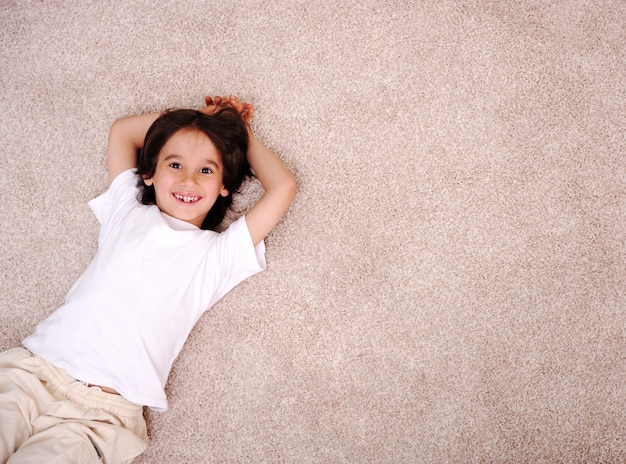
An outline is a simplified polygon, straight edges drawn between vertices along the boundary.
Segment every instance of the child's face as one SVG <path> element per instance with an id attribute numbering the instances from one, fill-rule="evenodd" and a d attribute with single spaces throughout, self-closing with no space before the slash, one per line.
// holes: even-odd
<path id="1" fill-rule="evenodd" d="M 144 182 L 149 186 L 154 185 L 157 205 L 161 211 L 173 217 L 193 224 L 200 227 L 208 212 L 220 195 L 227 196 L 229 191 L 222 185 L 222 162 L 220 154 L 211 140 L 203 133 L 194 129 L 182 129 L 171 136 L 160 151 L 154 176 L 150 178 L 145 178 Z"/>

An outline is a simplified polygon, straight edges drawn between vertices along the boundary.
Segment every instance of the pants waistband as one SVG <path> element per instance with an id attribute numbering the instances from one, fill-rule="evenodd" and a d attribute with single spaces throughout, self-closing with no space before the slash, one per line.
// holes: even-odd
<path id="1" fill-rule="evenodd" d="M 37 362 L 41 370 L 41 375 L 49 384 L 49 386 L 65 397 L 87 408 L 100 409 L 118 416 L 123 416 L 127 418 L 143 418 L 143 406 L 131 402 L 127 400 L 122 396 L 118 394 L 104 392 L 99 387 L 91 386 L 72 377 L 64 370 L 35 355 L 34 358 Z"/>

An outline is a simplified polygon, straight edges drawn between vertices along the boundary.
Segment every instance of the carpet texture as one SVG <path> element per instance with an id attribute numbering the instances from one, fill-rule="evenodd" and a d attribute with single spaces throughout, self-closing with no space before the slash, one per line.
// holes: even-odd
<path id="1" fill-rule="evenodd" d="M 253 130 L 296 174 L 300 190 L 287 216 L 267 240 L 268 270 L 238 286 L 199 321 L 176 363 L 168 385 L 170 411 L 147 414 L 152 445 L 136 463 L 282 462 L 297 463 L 626 462 L 626 3 L 619 1 L 335 1 L 145 1 L 29 2 L 2 0 L 0 4 L 0 217 L 0 350 L 13 347 L 56 307 L 94 254 L 99 226 L 85 203 L 106 189 L 105 153 L 108 130 L 115 118 L 164 108 L 200 106 L 205 95 L 235 94 L 257 106 Z M 240 209 L 254 201 L 260 188 L 253 180 L 238 201 Z"/>

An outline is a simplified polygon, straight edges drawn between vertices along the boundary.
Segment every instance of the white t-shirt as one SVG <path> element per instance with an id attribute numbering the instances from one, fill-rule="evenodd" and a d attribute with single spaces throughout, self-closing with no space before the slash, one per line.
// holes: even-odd
<path id="1" fill-rule="evenodd" d="M 89 203 L 101 225 L 98 252 L 84 273 L 67 294 L 65 304 L 39 325 L 23 343 L 29 350 L 68 372 L 72 377 L 88 383 L 114 388 L 129 401 L 162 411 L 168 409 L 164 388 L 173 363 L 199 317 L 235 286 L 247 278 L 265 269 L 265 248 L 262 241 L 255 248 L 243 216 L 222 233 L 206 231 L 162 213 L 157 206 L 142 205 L 138 200 L 137 177 L 133 169 L 119 175 L 112 183 L 109 190 Z"/>

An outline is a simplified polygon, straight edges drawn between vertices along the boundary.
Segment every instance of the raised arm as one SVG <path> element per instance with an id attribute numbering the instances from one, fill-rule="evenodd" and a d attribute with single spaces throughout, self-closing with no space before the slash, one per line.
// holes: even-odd
<path id="1" fill-rule="evenodd" d="M 294 177 L 276 155 L 267 148 L 249 131 L 249 137 L 248 160 L 255 174 L 265 191 L 262 196 L 246 215 L 246 221 L 253 241 L 255 245 L 265 238 L 278 223 L 289 207 L 295 195 L 297 186 Z"/>
<path id="2" fill-rule="evenodd" d="M 152 123 L 162 114 L 160 113 L 151 113 L 147 114 L 128 117 L 116 120 L 111 127 L 108 140 L 107 156 L 109 183 L 122 172 L 128 169 L 136 167 L 136 163 L 137 151 L 142 148 L 145 136 Z"/>
<path id="3" fill-rule="evenodd" d="M 265 238 L 278 223 L 287 210 L 295 195 L 297 187 L 295 179 L 280 159 L 257 139 L 249 128 L 249 145 L 247 155 L 248 161 L 264 190 L 264 194 L 245 216 L 247 225 L 254 244 L 256 245 Z M 208 96 L 205 101 L 209 107 L 209 111 L 214 110 L 212 105 L 221 106 L 229 105 L 240 112 L 244 121 L 249 122 L 253 114 L 253 105 L 241 103 L 236 97 L 231 96 L 227 99 L 219 97 L 212 99 Z"/>

